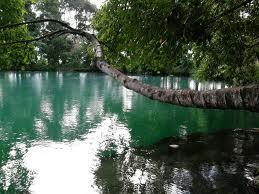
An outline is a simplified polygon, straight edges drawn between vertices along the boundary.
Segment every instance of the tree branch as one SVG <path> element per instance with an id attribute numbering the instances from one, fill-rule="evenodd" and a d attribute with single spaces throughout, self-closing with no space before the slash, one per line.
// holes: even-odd
<path id="1" fill-rule="evenodd" d="M 124 74 L 105 62 L 103 54 L 102 45 L 94 35 L 84 31 L 72 28 L 66 23 L 51 19 L 43 19 L 45 20 L 40 20 L 15 24 L 11 24 L 1 27 L 0 28 L 1 29 L 11 28 L 16 27 L 23 25 L 44 22 L 53 22 L 58 23 L 69 30 L 60 30 L 44 35 L 41 37 L 29 40 L 18 41 L 8 44 L 22 43 L 26 43 L 39 40 L 44 38 L 53 36 L 58 34 L 71 33 L 69 34 L 79 35 L 85 38 L 93 43 L 95 49 L 96 65 L 101 71 L 119 81 L 123 86 L 127 88 L 151 99 L 166 103 L 183 106 L 194 107 L 206 108 L 229 109 L 242 109 L 259 112 L 259 85 L 254 85 L 246 86 L 235 88 L 229 88 L 217 90 L 203 91 L 188 90 L 184 89 L 177 90 L 173 90 L 161 88 L 142 83 L 135 79 L 133 79 Z"/>
<path id="2" fill-rule="evenodd" d="M 53 32 L 52 32 L 36 38 L 27 40 L 19 40 L 11 42 L 3 43 L 5 44 L 0 44 L 0 46 L 5 46 L 14 44 L 23 43 L 30 43 L 35 41 L 39 41 L 39 40 L 55 36 L 58 35 L 56 36 L 60 36 L 67 33 L 70 33 L 70 31 L 66 30 L 58 30 Z"/>

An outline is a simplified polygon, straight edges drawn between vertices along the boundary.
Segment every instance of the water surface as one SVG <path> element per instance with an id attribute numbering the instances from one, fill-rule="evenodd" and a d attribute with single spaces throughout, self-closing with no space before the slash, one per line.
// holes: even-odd
<path id="1" fill-rule="evenodd" d="M 102 74 L 86 73 L 63 73 L 59 72 L 29 73 L 6 72 L 0 74 L 0 193 L 33 193 L 37 194 L 94 193 L 241 193 L 251 193 L 256 192 L 247 185 L 248 165 L 259 161 L 258 134 L 247 131 L 239 131 L 233 132 L 233 129 L 243 129 L 259 127 L 259 114 L 246 111 L 216 110 L 208 110 L 175 106 L 153 101 L 124 88 L 111 78 Z M 199 90 L 218 89 L 228 87 L 223 83 L 198 83 L 190 78 L 182 77 L 155 77 L 148 76 L 135 78 L 147 83 L 167 88 L 187 88 Z M 176 150 L 170 148 L 169 144 L 177 144 L 181 146 Z"/>

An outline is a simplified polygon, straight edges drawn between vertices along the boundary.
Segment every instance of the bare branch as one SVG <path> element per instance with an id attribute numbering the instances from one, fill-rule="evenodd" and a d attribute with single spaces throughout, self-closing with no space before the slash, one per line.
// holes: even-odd
<path id="1" fill-rule="evenodd" d="M 87 32 L 83 31 L 79 29 L 76 29 L 72 27 L 68 24 L 62 21 L 57 20 L 53 19 L 39 19 L 41 20 L 36 20 L 24 22 L 12 24 L 9 24 L 4 26 L 0 26 L 0 30 L 4 30 L 18 27 L 23 25 L 34 24 L 40 23 L 51 22 L 59 24 L 64 27 L 71 31 L 67 32 L 68 33 L 76 35 L 80 35 L 86 38 L 90 41 L 92 41 L 96 40 L 95 36 L 94 35 Z M 45 38 L 44 36 L 43 38 Z M 35 39 L 34 41 L 36 41 Z"/>
<path id="2" fill-rule="evenodd" d="M 70 31 L 66 30 L 58 30 L 53 32 L 52 32 L 36 38 L 28 40 L 19 40 L 11 42 L 3 43 L 5 44 L 0 44 L 0 46 L 5 46 L 14 44 L 23 43 L 30 43 L 35 41 L 39 41 L 39 40 L 55 36 L 59 36 L 67 33 L 70 33 Z"/>

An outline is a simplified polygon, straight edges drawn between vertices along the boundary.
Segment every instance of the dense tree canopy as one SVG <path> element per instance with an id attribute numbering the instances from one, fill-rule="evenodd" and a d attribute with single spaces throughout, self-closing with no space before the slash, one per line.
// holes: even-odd
<path id="1" fill-rule="evenodd" d="M 116 65 L 123 70 L 162 73 L 186 72 L 191 71 L 196 77 L 204 79 L 222 79 L 239 84 L 254 81 L 255 75 L 255 66 L 259 53 L 258 45 L 259 41 L 259 2 L 251 0 L 228 0 L 220 1 L 208 0 L 204 1 L 196 0 L 186 0 L 182 1 L 166 0 L 109 0 L 105 6 L 96 14 L 93 20 L 93 27 L 99 32 L 97 37 L 107 45 L 107 60 L 110 60 L 112 64 Z"/>
<path id="2" fill-rule="evenodd" d="M 54 39 L 44 39 L 36 43 L 36 47 L 38 48 L 38 60 L 36 64 L 37 68 L 44 69 L 51 69 L 84 68 L 90 65 L 90 60 L 87 56 L 87 49 L 86 49 L 88 45 L 79 38 L 75 39 L 71 37 L 61 36 Z M 95 6 L 91 4 L 87 1 L 81 0 L 61 0 L 63 1 L 55 0 L 38 0 L 35 4 L 28 6 L 27 9 L 28 16 L 27 21 L 31 20 L 47 18 L 52 18 L 60 20 L 67 20 L 75 26 L 81 29 L 87 30 L 90 16 L 95 10 Z M 38 24 L 35 29 L 35 25 L 31 25 L 31 31 L 38 36 L 43 33 L 47 33 L 59 27 L 57 24 L 50 23 L 48 24 Z M 35 11 L 37 14 L 36 16 Z"/>
<path id="3" fill-rule="evenodd" d="M 31 66 L 33 58 L 35 58 L 35 54 L 34 49 L 31 45 L 23 44 L 18 45 L 11 45 L 7 47 L 0 47 L 0 69 L 19 69 Z M 25 3 L 30 1 L 18 0 L 0 0 L 0 25 L 2 26 L 11 23 L 17 23 L 23 21 L 25 14 Z M 11 42 L 17 39 L 17 38 L 22 39 L 30 39 L 30 34 L 28 30 L 25 26 L 21 26 L 17 28 L 6 31 L 0 31 L 0 45 L 7 42 Z"/>
<path id="4" fill-rule="evenodd" d="M 1 26 L 11 23 L 46 18 L 52 18 L 69 22 L 77 28 L 87 31 L 94 28 L 98 38 L 105 47 L 106 60 L 115 66 L 126 72 L 134 72 L 162 74 L 191 74 L 201 79 L 218 79 L 225 80 L 231 83 L 240 84 L 255 82 L 256 70 L 258 65 L 259 47 L 259 2 L 254 0 L 228 0 L 220 1 L 208 0 L 204 1 L 196 0 L 186 0 L 182 1 L 168 0 L 110 0 L 97 12 L 92 20 L 92 27 L 89 28 L 91 16 L 97 9 L 86 0 L 1 0 L 0 5 Z M 69 36 L 60 36 L 53 38 L 39 41 L 33 45 L 23 44 L 18 44 L 6 46 L 1 46 L 0 61 L 0 69 L 31 69 L 35 68 L 46 69 L 51 69 L 71 67 L 84 67 L 90 64 L 88 45 L 81 38 Z M 0 30 L 0 44 L 19 40 L 28 39 L 48 33 L 61 27 L 57 24 L 53 23 L 35 24 L 7 30 Z"/>
<path id="5" fill-rule="evenodd" d="M 88 68 L 91 61 L 87 53 L 88 44 L 84 42 L 79 38 L 74 38 L 70 36 L 59 36 L 59 37 L 44 39 L 33 43 L 33 45 L 19 44 L 15 44 L 14 46 L 8 45 L 8 47 L 1 47 L 2 54 L 0 54 L 3 59 L 2 61 L 1 69 L 28 69 L 30 70 L 35 69 L 40 70 Z M 25 0 L 7 0 L 1 1 L 0 5 L 2 17 L 1 26 L 12 23 L 18 23 L 24 21 L 29 21 L 46 18 L 52 18 L 60 20 L 67 20 L 78 28 L 85 30 L 89 29 L 89 19 L 91 18 L 91 14 L 96 10 L 96 7 L 87 1 L 83 0 L 37 0 L 33 1 Z M 60 27 L 59 25 L 51 23 L 44 24 L 30 25 L 28 27 L 24 26 L 17 29 L 2 30 L 0 36 L 3 42 L 3 43 L 29 39 L 34 37 L 38 37 Z"/>
<path id="6" fill-rule="evenodd" d="M 235 43 L 240 41 L 229 38 L 222 41 L 223 34 L 219 37 L 221 45 L 227 45 L 224 51 L 220 46 L 211 58 L 207 57 L 210 53 L 210 45 L 217 45 L 215 31 L 210 30 L 210 25 L 215 25 L 218 21 L 246 5 L 250 3 L 254 6 L 253 1 L 249 0 L 230 6 L 218 15 L 205 19 L 197 23 L 203 15 L 203 14 L 188 25 L 189 17 L 194 18 L 190 12 L 183 22 L 184 15 L 180 17 L 184 9 L 178 13 L 182 6 L 176 9 L 176 16 L 171 11 L 169 16 L 163 19 L 161 26 L 155 26 L 159 21 L 154 22 L 152 28 L 149 29 L 149 25 L 153 23 L 150 16 L 149 22 L 139 20 L 140 16 L 128 25 L 118 21 L 131 21 L 123 18 L 113 21 L 112 25 L 120 25 L 114 34 L 113 28 L 106 28 L 102 32 L 102 26 L 108 25 L 110 20 L 105 21 L 106 17 L 110 11 L 112 12 L 111 19 L 116 16 L 116 12 L 110 9 L 106 10 L 113 1 L 109 1 L 104 10 L 97 14 L 93 21 L 93 25 L 99 32 L 99 38 L 83 29 L 71 27 L 69 24 L 56 19 L 38 19 L 33 21 L 14 23 L 0 27 L 3 32 L 8 31 L 23 26 L 42 24 L 40 31 L 45 31 L 46 33 L 40 37 L 29 40 L 21 40 L 10 42 L 3 41 L 2 45 L 11 45 L 19 43 L 30 43 L 34 41 L 39 41 L 48 38 L 58 37 L 62 35 L 69 35 L 79 36 L 93 45 L 95 51 L 96 67 L 103 72 L 120 82 L 123 86 L 147 97 L 159 101 L 183 106 L 187 106 L 207 108 L 221 108 L 244 109 L 254 111 L 258 111 L 259 84 L 240 87 L 217 90 L 205 91 L 179 90 L 173 90 L 161 88 L 142 83 L 135 79 L 129 77 L 119 71 L 106 62 L 102 47 L 104 44 L 109 50 L 108 55 L 111 57 L 107 59 L 117 64 L 121 58 L 125 68 L 131 67 L 131 64 L 140 63 L 138 67 L 143 69 L 146 72 L 153 67 L 159 74 L 160 68 L 168 67 L 166 73 L 170 73 L 170 69 L 169 61 L 177 67 L 187 65 L 183 62 L 185 58 L 188 63 L 193 63 L 194 72 L 200 72 L 203 77 L 205 77 L 206 69 L 199 69 L 202 65 L 201 61 L 196 67 L 196 61 L 208 59 L 206 65 L 210 66 L 212 62 L 217 60 L 223 58 L 211 68 L 207 69 L 215 74 L 207 77 L 212 78 L 222 78 L 215 73 L 219 72 L 226 76 L 224 78 L 235 83 L 248 82 L 252 80 L 255 68 L 255 62 L 257 58 L 257 51 L 252 48 L 257 48 L 256 29 L 256 24 L 252 21 L 244 26 L 250 30 L 240 38 L 250 38 L 254 41 L 249 45 L 250 41 L 244 41 L 243 48 L 235 47 Z M 114 10 L 123 10 L 119 16 L 124 16 L 125 12 L 127 17 L 137 16 L 135 11 L 133 15 L 127 15 L 133 9 L 128 2 L 122 7 L 123 4 L 115 4 Z M 163 26 L 166 31 L 160 38 L 159 43 L 155 43 L 156 39 L 153 35 L 153 31 L 157 32 L 161 30 Z M 247 11 L 240 13 L 237 17 L 242 21 L 247 18 L 252 16 Z M 218 68 L 223 63 L 233 71 L 233 75 Z M 137 13 L 142 14 L 139 11 L 142 4 L 141 3 L 136 7 Z M 239 55 L 233 55 L 233 48 L 237 50 Z M 161 66 L 156 67 L 154 60 L 159 64 L 164 60 Z M 162 8 L 157 10 L 162 17 L 165 12 L 161 12 Z M 164 8 L 168 8 L 169 4 L 164 4 L 160 2 L 159 5 L 164 5 Z M 155 11 L 155 4 L 149 3 L 153 6 L 151 10 Z M 59 55 L 58 62 L 63 62 Z M 239 34 L 234 34 L 236 38 L 239 38 Z M 59 53 L 55 48 L 51 51 Z M 178 3 L 172 2 L 170 5 L 175 5 Z M 104 39 L 115 40 L 110 42 Z M 230 39 L 231 45 L 227 44 Z M 234 25 L 229 25 L 231 29 Z M 131 32 L 131 28 L 136 30 Z M 230 38 L 233 34 L 228 34 Z M 115 43 L 113 47 L 109 45 Z M 145 6 L 150 4 L 146 2 Z M 174 26 L 180 26 L 178 29 Z M 103 21 L 103 25 L 99 25 Z M 49 27 L 48 31 L 45 27 Z M 232 63 L 234 61 L 239 64 Z M 149 61 L 151 65 L 147 65 Z M 217 70 L 213 72 L 213 68 Z"/>

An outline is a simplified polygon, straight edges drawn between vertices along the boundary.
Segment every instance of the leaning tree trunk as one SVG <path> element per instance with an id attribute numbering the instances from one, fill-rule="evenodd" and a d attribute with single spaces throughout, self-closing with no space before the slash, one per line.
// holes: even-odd
<path id="1" fill-rule="evenodd" d="M 142 83 L 135 79 L 130 78 L 105 62 L 101 45 L 97 38 L 93 35 L 87 32 L 73 28 L 66 23 L 57 20 L 51 19 L 42 19 L 33 21 L 20 23 L 16 24 L 11 24 L 4 26 L 0 27 L 0 29 L 4 29 L 17 27 L 21 25 L 33 24 L 37 23 L 46 22 L 53 22 L 59 24 L 66 29 L 63 29 L 55 31 L 34 39 L 30 40 L 14 41 L 16 42 L 7 43 L 5 44 L 24 43 L 28 43 L 33 41 L 37 41 L 44 38 L 53 36 L 57 36 L 65 34 L 70 34 L 79 35 L 86 38 L 88 41 L 92 42 L 96 51 L 95 56 L 97 60 L 96 64 L 99 69 L 103 72 L 109 75 L 121 83 L 125 87 L 149 98 L 155 100 L 166 103 L 190 107 L 208 108 L 221 109 L 239 109 L 252 111 L 259 112 L 259 85 L 252 85 L 240 87 L 230 88 L 215 90 L 204 91 L 188 90 L 189 89 L 174 90 L 157 87 Z"/>
<path id="2" fill-rule="evenodd" d="M 96 38 L 93 42 L 96 50 L 97 66 L 101 71 L 109 75 L 121 83 L 125 87 L 149 98 L 153 100 L 157 100 L 163 102 L 172 104 L 190 107 L 208 108 L 221 109 L 239 109 L 248 110 L 252 111 L 259 112 L 259 85 L 252 85 L 232 88 L 228 88 L 215 90 L 201 91 L 185 89 L 178 90 L 166 89 L 149 85 L 142 83 L 135 79 L 129 77 L 108 64 L 103 60 L 103 54 L 101 45 Z"/>

